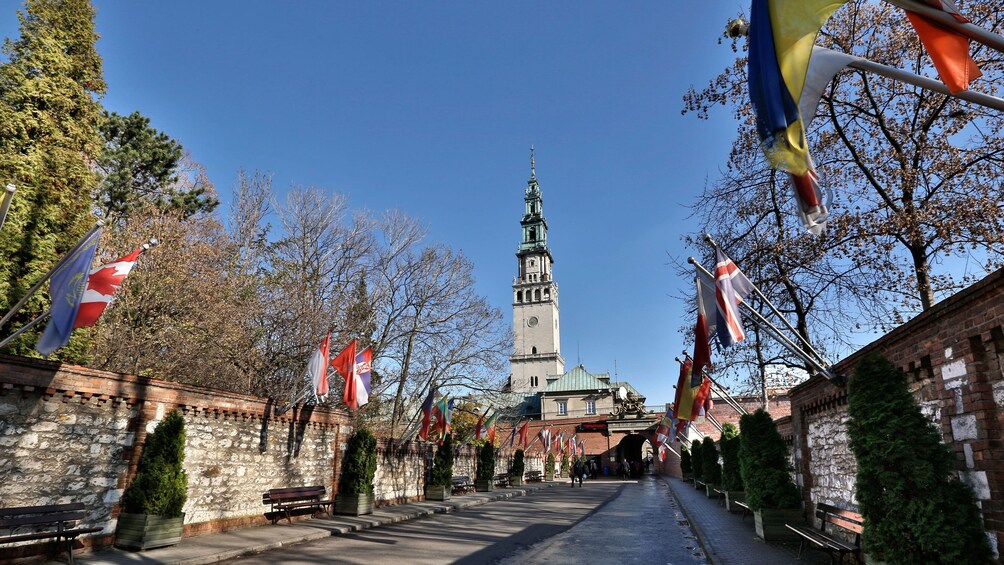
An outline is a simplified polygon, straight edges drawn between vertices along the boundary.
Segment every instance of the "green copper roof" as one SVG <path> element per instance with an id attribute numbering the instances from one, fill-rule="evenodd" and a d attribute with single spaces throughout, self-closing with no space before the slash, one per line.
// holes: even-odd
<path id="1" fill-rule="evenodd" d="M 542 392 L 546 394 L 552 393 L 582 391 L 610 390 L 611 386 L 609 379 L 609 374 L 604 373 L 600 374 L 592 374 L 585 370 L 582 365 L 579 365 L 556 378 L 553 375 L 548 377 L 548 383 L 546 387 Z"/>

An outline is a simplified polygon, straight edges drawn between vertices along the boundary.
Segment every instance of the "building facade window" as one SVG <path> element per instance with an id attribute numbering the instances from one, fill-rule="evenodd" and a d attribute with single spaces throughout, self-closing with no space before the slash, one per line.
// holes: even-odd
<path id="1" fill-rule="evenodd" d="M 567 415 L 568 411 L 567 410 L 567 401 L 563 400 L 559 400 L 557 403 L 557 411 L 558 415 L 562 416 Z"/>
<path id="2" fill-rule="evenodd" d="M 588 400 L 585 402 L 586 406 L 586 415 L 596 415 L 596 402 L 593 400 Z"/>

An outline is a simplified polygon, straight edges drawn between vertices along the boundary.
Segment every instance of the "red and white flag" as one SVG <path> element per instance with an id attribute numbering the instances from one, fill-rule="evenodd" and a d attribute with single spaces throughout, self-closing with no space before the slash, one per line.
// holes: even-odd
<path id="1" fill-rule="evenodd" d="M 330 361 L 330 365 L 345 379 L 343 398 L 343 402 L 350 408 L 358 408 L 355 373 L 356 361 L 356 340 L 353 340 L 341 353 Z"/>
<path id="2" fill-rule="evenodd" d="M 320 344 L 318 348 L 312 354 L 307 367 L 307 374 L 312 383 L 314 392 L 317 396 L 322 398 L 328 394 L 329 388 L 327 372 L 327 368 L 329 360 L 330 336 L 330 331 Z"/>
<path id="3" fill-rule="evenodd" d="M 135 251 L 110 263 L 95 268 L 88 274 L 86 288 L 82 297 L 80 307 L 74 322 L 73 328 L 89 327 L 94 325 L 107 306 L 112 302 L 115 293 L 131 270 L 137 258 L 143 249 L 138 247 Z"/>

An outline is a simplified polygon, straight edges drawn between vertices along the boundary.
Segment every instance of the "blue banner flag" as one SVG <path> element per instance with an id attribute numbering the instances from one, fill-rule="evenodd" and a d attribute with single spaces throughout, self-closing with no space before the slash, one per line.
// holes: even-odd
<path id="1" fill-rule="evenodd" d="M 91 268 L 100 236 L 101 230 L 99 229 L 93 232 L 64 262 L 53 274 L 50 279 L 50 297 L 51 301 L 50 320 L 35 347 L 40 354 L 47 356 L 67 343 L 72 332 Z"/>

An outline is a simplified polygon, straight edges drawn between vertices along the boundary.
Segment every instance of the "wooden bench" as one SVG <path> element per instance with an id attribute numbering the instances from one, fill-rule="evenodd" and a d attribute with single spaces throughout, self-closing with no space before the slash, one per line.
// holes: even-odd
<path id="1" fill-rule="evenodd" d="M 695 487 L 698 490 L 706 490 L 706 483 L 700 480 L 696 479 L 694 479 Z"/>
<path id="2" fill-rule="evenodd" d="M 838 562 L 842 562 L 844 555 L 851 554 L 859 557 L 861 546 L 861 537 L 864 522 L 861 514 L 848 510 L 821 503 L 816 505 L 816 516 L 820 521 L 819 528 L 809 525 L 785 525 L 802 538 L 797 558 L 801 558 L 806 547 L 811 547 L 828 553 L 832 563 L 835 554 L 839 557 Z M 826 528 L 828 523 L 854 534 L 852 542 L 828 532 Z"/>
<path id="3" fill-rule="evenodd" d="M 525 475 L 526 482 L 539 482 L 543 481 L 543 473 L 540 471 L 528 471 Z"/>
<path id="4" fill-rule="evenodd" d="M 507 488 L 510 483 L 510 479 L 508 474 L 504 473 L 502 474 L 498 474 L 494 477 L 493 482 L 496 487 L 503 488 Z"/>
<path id="5" fill-rule="evenodd" d="M 724 490 L 715 488 L 717 489 L 713 489 L 716 498 L 720 499 L 720 504 L 724 507 L 726 503 L 726 494 Z"/>
<path id="6" fill-rule="evenodd" d="M 454 476 L 452 479 L 452 494 L 471 492 L 475 490 L 475 485 L 471 480 L 469 476 Z"/>
<path id="7" fill-rule="evenodd" d="M 326 499 L 326 490 L 324 486 L 308 486 L 304 487 L 295 487 L 271 489 L 262 495 L 262 503 L 270 506 L 271 520 L 274 525 L 284 515 L 290 524 L 293 510 L 308 508 L 312 508 L 314 513 L 325 510 L 331 516 L 334 499 Z"/>
<path id="8" fill-rule="evenodd" d="M 85 518 L 84 503 L 71 503 L 54 505 L 0 508 L 0 544 L 46 539 L 65 540 L 69 563 L 73 563 L 73 545 L 75 538 L 81 535 L 103 531 L 103 527 L 87 527 L 79 528 L 75 526 L 76 522 Z M 21 529 L 27 530 L 19 533 Z"/>

